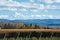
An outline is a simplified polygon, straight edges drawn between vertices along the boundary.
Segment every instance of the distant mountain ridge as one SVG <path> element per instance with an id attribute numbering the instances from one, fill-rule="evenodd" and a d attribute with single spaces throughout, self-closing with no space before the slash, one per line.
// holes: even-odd
<path id="1" fill-rule="evenodd" d="M 60 19 L 37 19 L 25 20 L 10 20 L 4 19 L 0 19 L 0 22 L 9 22 L 7 23 L 12 22 L 20 22 L 26 24 L 35 24 L 43 26 L 60 26 Z"/>

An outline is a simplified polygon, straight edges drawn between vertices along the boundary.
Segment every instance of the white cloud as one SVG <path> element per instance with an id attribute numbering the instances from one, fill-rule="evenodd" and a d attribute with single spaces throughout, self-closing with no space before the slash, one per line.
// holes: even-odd
<path id="1" fill-rule="evenodd" d="M 54 14 L 53 19 L 60 19 L 60 15 L 55 15 Z"/>
<path id="2" fill-rule="evenodd" d="M 38 9 L 39 10 L 50 9 L 60 9 L 60 6 L 52 5 L 50 5 L 44 6 L 44 4 L 40 4 L 32 3 L 34 4 L 28 3 L 23 3 L 25 2 L 20 3 L 12 0 L 9 1 L 5 0 L 6 1 L 2 0 L 0 2 L 1 7 L 2 6 L 7 6 L 8 8 L 8 9 L 13 10 L 15 9 L 15 10 L 19 7 L 20 8 L 16 11 L 20 10 L 21 6 L 23 11 L 28 11 L 25 9 L 31 9 L 31 10 L 35 12 L 36 11 L 38 10 L 32 10 L 31 8 Z M 47 3 L 53 3 L 53 1 L 51 0 L 43 0 Z M 57 1 L 55 0 L 53 0 L 55 1 Z M 7 8 L 5 9 L 7 10 Z M 35 0 L 32 0 L 33 1 Z M 58 1 L 60 0 L 57 0 Z M 12 9 L 10 9 L 10 8 L 11 8 Z M 23 10 L 23 8 L 24 8 L 24 9 Z M 30 0 L 30 1 L 31 1 L 31 0 Z M 16 7 L 17 7 L 17 8 L 16 8 Z"/>
<path id="3" fill-rule="evenodd" d="M 31 15 L 32 19 L 34 16 L 35 15 Z"/>
<path id="4" fill-rule="evenodd" d="M 27 15 L 24 15 L 19 13 L 15 13 L 14 17 L 16 18 L 14 19 L 25 19 L 23 20 L 30 19 L 40 19 L 41 17 L 41 15 L 29 15 L 31 16 Z"/>
<path id="5" fill-rule="evenodd" d="M 11 2 L 6 2 L 6 4 L 4 5 L 9 6 L 13 6 L 18 7 L 22 5 L 18 2 L 14 1 Z"/>
<path id="6" fill-rule="evenodd" d="M 41 17 L 41 15 L 36 15 L 36 17 Z"/>
<path id="7" fill-rule="evenodd" d="M 39 9 L 42 10 L 46 9 L 45 8 L 43 4 L 40 4 L 40 5 Z"/>
<path id="8" fill-rule="evenodd" d="M 40 10 L 36 9 L 31 9 L 32 12 L 38 12 Z"/>
<path id="9" fill-rule="evenodd" d="M 39 14 L 33 15 L 34 14 L 30 15 L 25 15 L 19 12 L 18 14 L 18 11 L 24 11 L 22 12 L 27 11 L 31 10 L 29 11 L 35 12 L 39 12 L 37 11 L 43 10 L 48 11 L 50 9 L 60 9 L 60 6 L 52 5 L 43 6 L 45 5 L 43 4 L 31 3 L 30 2 L 33 2 L 34 2 L 34 0 L 30 0 L 30 1 L 28 4 L 28 2 L 26 3 L 23 2 L 21 3 L 11 0 L 7 1 L 8 0 L 1 0 L 0 2 L 0 6 L 6 6 L 3 8 L 4 7 L 0 7 L 0 10 L 8 10 L 16 12 L 13 16 L 15 16 L 13 18 L 11 17 L 10 19 L 39 19 L 52 18 L 59 18 L 59 16 L 56 17 L 52 15 L 37 15 Z M 59 2 L 59 0 L 55 1 L 57 0 L 51 1 L 53 0 L 43 0 L 46 2 L 44 3 L 48 3 L 51 4 L 55 2 Z M 8 18 L 10 16 L 4 15 L 0 15 L 0 18 Z M 28 9 L 29 9 L 30 10 L 28 10 Z"/>
<path id="10" fill-rule="evenodd" d="M 25 17 L 23 14 L 19 13 L 16 12 L 14 16 L 18 18 L 23 17 Z"/>
<path id="11" fill-rule="evenodd" d="M 56 3 L 60 3 L 60 0 L 52 0 Z"/>
<path id="12" fill-rule="evenodd" d="M 48 9 L 45 9 L 44 12 L 48 12 Z"/>
<path id="13" fill-rule="evenodd" d="M 60 3 L 60 0 L 55 0 L 55 2 Z"/>
<path id="14" fill-rule="evenodd" d="M 54 16 L 52 15 L 32 15 L 28 18 L 33 19 L 54 19 Z"/>
<path id="15" fill-rule="evenodd" d="M 44 17 L 46 17 L 46 15 L 41 15 Z"/>
<path id="16" fill-rule="evenodd" d="M 24 20 L 28 18 L 29 17 L 21 13 L 17 13 L 17 12 L 13 15 L 14 17 L 14 19 L 24 19 Z"/>
<path id="17" fill-rule="evenodd" d="M 32 3 L 36 0 L 28 0 Z"/>
<path id="18" fill-rule="evenodd" d="M 0 0 L 1 1 L 8 1 L 6 0 Z"/>
<path id="19" fill-rule="evenodd" d="M 41 17 L 41 15 L 32 15 L 28 16 L 28 19 L 40 19 Z"/>
<path id="20" fill-rule="evenodd" d="M 21 19 L 25 19 L 23 20 L 32 19 L 60 19 L 59 16 L 60 18 L 60 16 L 48 15 L 29 15 L 31 16 L 27 15 L 24 15 L 20 13 L 17 13 L 16 11 L 15 15 L 11 16 L 11 17 L 8 15 L 0 15 L 0 19 L 3 19 L 1 18 L 6 19 L 13 20 L 18 19 L 16 20 Z M 13 16 L 14 16 L 14 17 L 13 18 Z"/>
<path id="21" fill-rule="evenodd" d="M 53 19 L 54 17 L 52 15 L 48 15 L 48 18 Z"/>
<path id="22" fill-rule="evenodd" d="M 12 1 L 14 0 L 10 0 L 8 1 Z"/>
<path id="23" fill-rule="evenodd" d="M 8 10 L 13 11 L 17 11 L 17 9 L 15 8 L 9 7 L 5 7 L 7 8 L 0 8 L 0 10 Z"/>
<path id="24" fill-rule="evenodd" d="M 52 5 L 48 5 L 44 8 L 48 10 L 49 9 L 60 9 L 60 6 Z"/>
<path id="25" fill-rule="evenodd" d="M 0 19 L 8 19 L 8 15 L 0 15 Z"/>
<path id="26" fill-rule="evenodd" d="M 55 15 L 43 15 L 42 14 L 41 19 L 55 19 L 56 18 Z M 58 15 L 57 17 L 59 17 Z"/>
<path id="27" fill-rule="evenodd" d="M 21 6 L 19 2 L 14 1 L 10 1 L 4 0 L 6 1 L 2 0 L 4 1 L 0 1 L 0 5 L 8 6 L 12 7 L 10 6 L 15 6 L 16 7 Z"/>
<path id="28" fill-rule="evenodd" d="M 60 15 L 41 15 L 41 19 L 60 19 Z"/>
<path id="29" fill-rule="evenodd" d="M 39 5 L 34 3 L 33 4 L 29 3 L 21 3 L 22 5 L 22 7 L 29 8 L 35 8 L 39 7 Z"/>
<path id="30" fill-rule="evenodd" d="M 11 11 L 14 11 L 14 10 L 17 11 L 21 9 L 22 11 L 27 11 L 27 9 L 31 9 L 33 12 L 36 12 L 37 10 L 41 10 L 44 9 L 44 7 L 43 4 L 36 4 L 36 3 L 31 4 L 31 3 L 24 3 L 23 1 L 22 3 L 16 2 L 16 1 L 7 1 L 7 0 L 4 1 L 0 1 L 0 6 L 6 6 L 7 8 L 3 8 L 1 7 L 0 10 L 11 10 Z M 18 7 L 19 9 L 17 10 Z M 33 11 L 32 9 L 34 9 Z M 36 10 L 36 9 L 38 9 Z M 31 8 L 32 8 L 32 9 Z"/>
<path id="31" fill-rule="evenodd" d="M 44 0 L 37 0 L 38 2 L 42 2 Z"/>
<path id="32" fill-rule="evenodd" d="M 45 3 L 51 4 L 56 3 L 60 3 L 60 0 L 44 0 Z"/>
<path id="33" fill-rule="evenodd" d="M 29 5 L 29 8 L 33 11 L 37 12 L 39 10 L 44 10 L 44 8 L 45 8 L 43 4 L 31 4 L 31 8 Z"/>
<path id="34" fill-rule="evenodd" d="M 54 3 L 53 0 L 44 0 L 45 3 L 49 3 L 50 4 Z"/>
<path id="35" fill-rule="evenodd" d="M 22 8 L 17 11 L 29 11 L 25 8 Z"/>

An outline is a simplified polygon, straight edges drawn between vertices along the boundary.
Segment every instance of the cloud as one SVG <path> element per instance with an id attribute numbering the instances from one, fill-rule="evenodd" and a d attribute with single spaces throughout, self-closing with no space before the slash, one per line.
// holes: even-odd
<path id="1" fill-rule="evenodd" d="M 40 19 L 60 19 L 60 15 L 43 15 L 41 16 L 42 18 Z"/>
<path id="2" fill-rule="evenodd" d="M 43 17 L 40 15 L 35 15 L 36 19 L 41 19 Z"/>
<path id="3" fill-rule="evenodd" d="M 29 17 L 21 13 L 17 13 L 17 12 L 13 15 L 14 17 L 14 19 L 24 19 L 24 20 L 28 18 Z"/>
<path id="4" fill-rule="evenodd" d="M 8 19 L 8 15 L 0 15 L 0 19 Z"/>
<path id="5" fill-rule="evenodd" d="M 55 0 L 55 2 L 60 3 L 60 0 Z"/>
<path id="6" fill-rule="evenodd" d="M 23 14 L 19 13 L 16 12 L 14 16 L 18 18 L 23 17 L 21 18 L 25 17 Z"/>
<path id="7" fill-rule="evenodd" d="M 38 12 L 40 10 L 36 9 L 30 9 L 30 11 L 34 12 Z"/>
<path id="8" fill-rule="evenodd" d="M 13 11 L 17 11 L 17 9 L 12 7 L 8 7 L 2 8 L 0 6 L 0 10 L 3 10 L 1 11 L 5 10 L 9 11 L 7 10 Z"/>
<path id="9" fill-rule="evenodd" d="M 52 19 L 60 19 L 60 15 L 56 15 L 52 17 L 54 18 Z"/>
<path id="10" fill-rule="evenodd" d="M 17 11 L 29 11 L 25 8 L 22 8 Z"/>
<path id="11" fill-rule="evenodd" d="M 6 0 L 0 0 L 1 1 L 8 1 Z"/>
<path id="12" fill-rule="evenodd" d="M 28 0 L 32 3 L 36 0 Z"/>
<path id="13" fill-rule="evenodd" d="M 30 8 L 37 8 L 41 7 L 41 9 L 43 5 L 42 4 L 38 4 L 34 3 L 33 4 L 26 2 L 25 4 L 24 2 L 20 3 L 15 1 L 9 2 L 11 1 L 4 1 L 6 2 L 2 1 L 1 0 L 0 5 L 4 5 L 10 7 L 19 7 Z"/>
<path id="14" fill-rule="evenodd" d="M 27 3 L 22 2 L 22 3 L 11 0 L 10 1 L 4 0 L 6 1 L 0 1 L 0 5 L 4 6 L 2 5 L 13 8 L 14 6 L 17 10 L 18 6 L 20 10 L 20 8 L 25 8 L 24 11 L 27 7 L 27 9 L 31 9 L 32 8 L 40 10 L 49 9 L 60 9 L 60 6 L 55 6 L 57 5 L 53 6 L 55 5 L 50 5 L 44 6 L 44 4 L 40 4 L 34 3 L 33 4 L 31 3 L 25 2 Z M 53 3 L 53 1 L 51 0 L 43 0 L 47 3 Z M 55 0 L 53 0 L 55 1 L 57 1 Z M 32 0 L 30 0 L 30 1 L 31 1 Z M 34 1 L 35 0 L 33 0 L 33 1 Z M 60 0 L 57 0 L 58 1 Z"/>
<path id="15" fill-rule="evenodd" d="M 14 0 L 10 0 L 8 1 L 12 1 Z"/>
<path id="16" fill-rule="evenodd" d="M 30 11 L 37 12 L 38 12 L 38 10 L 32 10 Z"/>
<path id="17" fill-rule="evenodd" d="M 55 16 L 49 15 L 48 14 L 48 18 L 53 19 L 54 17 Z"/>
<path id="18" fill-rule="evenodd" d="M 36 14 L 38 15 L 32 15 L 28 16 L 28 19 L 41 19 L 42 17 L 43 16 Z"/>
<path id="19" fill-rule="evenodd" d="M 52 5 L 47 5 L 45 8 L 45 9 L 50 10 L 51 10 L 54 9 L 52 10 L 60 9 L 60 6 Z"/>
<path id="20" fill-rule="evenodd" d="M 60 16 L 55 17 L 54 15 L 32 15 L 28 18 L 33 19 L 54 19 L 59 17 Z"/>
<path id="21" fill-rule="evenodd" d="M 50 4 L 54 3 L 53 0 L 44 0 L 45 3 L 49 3 Z"/>
<path id="22" fill-rule="evenodd" d="M 40 5 L 39 9 L 42 10 L 44 10 L 45 9 L 44 4 L 40 4 Z"/>
<path id="23" fill-rule="evenodd" d="M 26 15 L 19 13 L 16 12 L 14 16 L 13 14 L 15 20 L 16 19 L 25 19 L 23 20 L 30 19 L 40 19 L 41 17 L 41 15 L 29 15 L 31 16 L 27 15 Z"/>
<path id="24" fill-rule="evenodd" d="M 56 3 L 60 3 L 60 0 L 44 0 L 45 3 L 51 4 Z"/>
<path id="25" fill-rule="evenodd" d="M 15 1 L 11 1 L 3 0 L 4 1 L 0 1 L 0 5 L 7 6 L 11 6 L 9 7 L 15 6 L 16 7 L 20 6 L 20 3 Z"/>
<path id="26" fill-rule="evenodd" d="M 44 5 L 43 4 L 39 4 L 33 3 L 34 4 L 28 3 L 26 2 L 25 4 L 24 2 L 20 3 L 15 1 L 9 0 L 11 1 L 4 0 L 6 1 L 2 0 L 4 1 L 0 1 L 0 6 L 6 6 L 3 8 L 1 7 L 0 10 L 7 10 L 16 11 L 20 10 L 23 11 L 27 11 L 27 9 L 31 9 L 31 11 L 36 12 L 39 10 L 43 10 L 44 9 Z"/>
<path id="27" fill-rule="evenodd" d="M 32 19 L 59 19 L 60 16 L 50 15 L 37 15 L 39 14 L 35 15 L 29 15 L 31 16 L 27 15 L 24 15 L 20 13 L 17 13 L 17 12 L 12 16 L 11 17 L 8 15 L 0 15 L 0 19 L 5 19 L 14 20 L 18 19 L 16 20 L 25 19 L 23 20 Z"/>
<path id="28" fill-rule="evenodd" d="M 56 15 L 43 15 L 42 14 L 41 19 L 58 19 L 54 16 Z M 57 17 L 59 17 L 58 15 Z"/>
<path id="29" fill-rule="evenodd" d="M 48 12 L 48 10 L 52 10 L 53 9 L 55 10 L 55 9 L 60 9 L 60 6 L 57 6 L 57 5 L 50 5 L 56 2 L 56 3 L 59 3 L 59 0 L 56 1 L 56 0 L 54 0 L 52 1 L 52 0 L 43 0 L 43 1 L 42 0 L 39 0 L 40 2 L 44 2 L 47 3 L 48 5 L 45 5 L 43 3 L 36 3 L 34 2 L 35 0 L 30 0 L 30 2 L 17 2 L 17 1 L 9 0 L 8 2 L 7 0 L 2 0 L 0 1 L 0 10 L 4 11 L 3 10 L 9 10 L 15 12 L 15 14 L 13 16 L 10 17 L 8 15 L 1 15 L 0 18 L 8 18 L 8 19 L 46 19 L 47 18 L 47 19 L 50 18 L 51 20 L 52 18 L 59 18 L 60 16 L 55 17 L 54 15 L 39 15 L 37 12 L 41 11 L 41 10 L 44 11 L 45 10 L 46 12 Z M 26 11 L 27 12 L 27 15 L 24 15 L 22 12 Z M 36 14 L 32 14 L 31 15 L 28 13 L 30 11 L 31 13 L 35 12 Z M 1 6 L 3 6 L 1 7 Z M 21 11 L 23 11 L 21 12 Z M 4 16 L 6 16 L 4 17 Z M 20 13 L 21 12 L 21 13 Z"/>

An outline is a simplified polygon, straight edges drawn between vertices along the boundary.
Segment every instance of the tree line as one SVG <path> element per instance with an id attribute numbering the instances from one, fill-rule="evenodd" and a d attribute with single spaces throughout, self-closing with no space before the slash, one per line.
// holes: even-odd
<path id="1" fill-rule="evenodd" d="M 41 29 L 39 28 L 43 29 L 41 28 L 46 29 L 52 29 L 52 28 L 48 26 L 44 26 L 44 27 L 36 24 L 32 24 L 32 23 L 28 25 L 23 23 L 18 22 L 20 23 L 11 23 L 13 22 L 9 23 L 0 22 L 0 28 L 3 29 Z"/>

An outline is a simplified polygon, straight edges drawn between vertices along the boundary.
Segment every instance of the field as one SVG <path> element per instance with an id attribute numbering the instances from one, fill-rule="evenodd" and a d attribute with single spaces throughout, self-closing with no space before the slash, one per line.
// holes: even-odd
<path id="1" fill-rule="evenodd" d="M 2 35 L 0 35 L 0 40 L 60 40 L 60 29 L 0 29 L 0 34 L 4 34 Z M 9 35 L 9 33 L 10 33 L 10 34 Z M 13 35 L 10 35 L 11 34 Z M 4 37 L 1 37 L 2 36 Z"/>
<path id="2" fill-rule="evenodd" d="M 5 33 L 16 32 L 60 32 L 60 29 L 0 29 L 0 33 Z"/>

